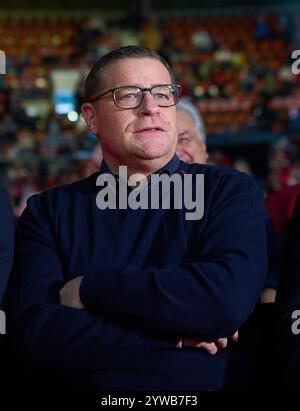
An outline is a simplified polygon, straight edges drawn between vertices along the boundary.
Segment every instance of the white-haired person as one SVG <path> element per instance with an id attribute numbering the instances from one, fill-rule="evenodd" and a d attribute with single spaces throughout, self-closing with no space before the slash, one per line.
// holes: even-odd
<path id="1" fill-rule="evenodd" d="M 206 145 L 206 134 L 202 118 L 198 110 L 188 97 L 182 97 L 179 101 L 176 107 L 177 109 L 177 119 L 178 141 L 176 151 L 179 158 L 183 161 L 190 164 L 195 163 L 206 163 L 208 159 L 208 155 Z"/>

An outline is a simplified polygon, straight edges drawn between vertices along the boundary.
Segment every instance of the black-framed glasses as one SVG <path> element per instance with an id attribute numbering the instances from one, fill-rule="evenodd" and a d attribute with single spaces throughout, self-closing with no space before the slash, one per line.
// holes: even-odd
<path id="1" fill-rule="evenodd" d="M 112 91 L 114 103 L 120 108 L 127 109 L 131 109 L 139 107 L 142 103 L 145 91 L 149 91 L 153 97 L 157 105 L 161 107 L 168 107 L 176 105 L 179 99 L 180 90 L 180 86 L 175 84 L 164 84 L 160 85 L 156 85 L 152 87 L 148 88 L 143 88 L 135 86 L 127 85 L 129 86 L 122 86 L 111 89 L 101 94 L 90 100 L 90 103 L 93 103 L 101 97 Z"/>

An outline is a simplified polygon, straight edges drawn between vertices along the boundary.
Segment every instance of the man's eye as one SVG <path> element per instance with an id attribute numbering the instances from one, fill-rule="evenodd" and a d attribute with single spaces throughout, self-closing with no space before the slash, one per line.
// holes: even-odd
<path id="1" fill-rule="evenodd" d="M 160 93 L 156 93 L 155 95 L 155 99 L 158 100 L 169 100 L 170 96 L 168 94 Z"/>
<path id="2" fill-rule="evenodd" d="M 186 136 L 182 136 L 184 137 L 178 137 L 178 143 L 186 144 L 191 140 Z"/>
<path id="3" fill-rule="evenodd" d="M 127 94 L 121 95 L 119 98 L 122 100 L 128 100 L 135 99 L 137 98 L 137 94 L 135 93 L 129 93 Z"/>

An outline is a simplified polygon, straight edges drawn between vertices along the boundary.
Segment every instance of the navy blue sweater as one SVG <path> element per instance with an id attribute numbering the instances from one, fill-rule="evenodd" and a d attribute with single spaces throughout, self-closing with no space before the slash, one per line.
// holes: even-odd
<path id="1" fill-rule="evenodd" d="M 267 254 L 264 205 L 262 195 L 249 177 L 236 171 L 198 164 L 186 165 L 175 155 L 162 171 L 182 175 L 204 173 L 204 215 L 200 220 L 190 221 L 185 220 L 185 210 L 99 210 L 96 205 L 98 172 L 74 184 L 55 188 L 31 197 L 18 225 L 15 262 L 10 303 L 13 312 L 12 323 L 14 345 L 22 356 L 26 368 L 51 375 L 52 383 L 59 383 L 60 388 L 105 389 L 220 389 L 224 387 L 231 347 L 213 357 L 200 349 L 176 348 L 176 336 L 190 336 L 209 341 L 232 334 L 239 329 L 252 312 L 263 287 L 267 271 Z M 66 281 L 84 274 L 79 294 L 87 309 L 82 310 L 60 305 L 58 292 Z M 100 173 L 108 170 L 104 163 Z"/>

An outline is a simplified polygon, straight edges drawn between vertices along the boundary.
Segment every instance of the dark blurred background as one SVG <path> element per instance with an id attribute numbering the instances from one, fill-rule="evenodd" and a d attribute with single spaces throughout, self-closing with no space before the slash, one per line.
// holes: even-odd
<path id="1" fill-rule="evenodd" d="M 298 1 L 259 0 L 242 2 L 234 0 L 203 1 L 194 0 L 142 1 L 108 0 L 62 1 L 12 0 L 0 6 L 0 48 L 6 55 L 6 74 L 0 74 L 0 183 L 9 190 L 13 198 L 16 216 L 21 214 L 28 196 L 44 189 L 85 177 L 97 169 L 101 158 L 101 151 L 95 136 L 88 132 L 80 114 L 82 99 L 82 84 L 87 73 L 96 60 L 112 49 L 129 44 L 141 44 L 155 49 L 169 61 L 182 88 L 182 94 L 192 96 L 204 120 L 211 163 L 221 166 L 230 166 L 251 173 L 265 193 L 297 183 L 300 179 L 300 73 L 300 66 L 292 56 L 292 51 L 300 49 L 300 5 Z M 292 72 L 293 62 L 297 71 Z"/>

